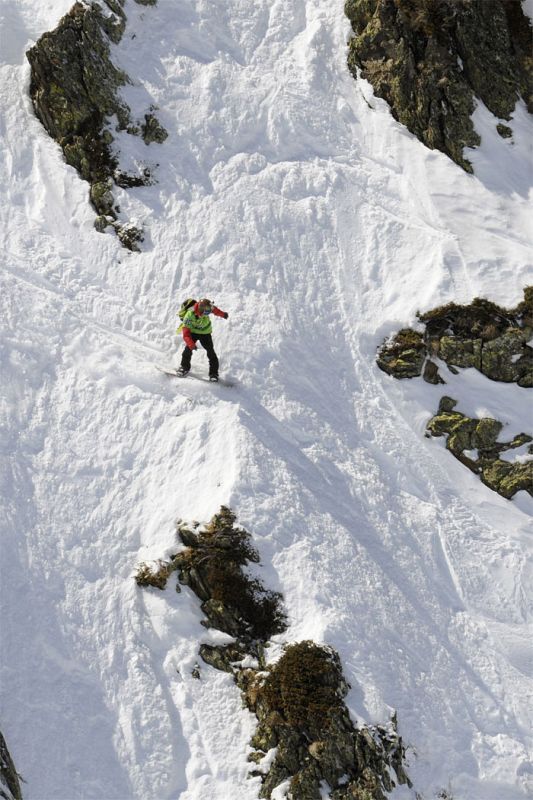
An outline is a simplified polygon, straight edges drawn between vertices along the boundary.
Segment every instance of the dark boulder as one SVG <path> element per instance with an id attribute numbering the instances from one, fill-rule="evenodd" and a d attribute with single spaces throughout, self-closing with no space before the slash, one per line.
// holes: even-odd
<path id="1" fill-rule="evenodd" d="M 374 0 L 346 0 L 345 9 L 354 33 L 349 46 L 348 66 L 357 79 L 358 72 L 373 85 L 375 93 L 389 103 L 393 115 L 430 148 L 442 151 L 470 173 L 472 168 L 463 151 L 480 143 L 480 138 L 474 129 L 471 117 L 474 109 L 474 97 L 480 98 L 494 115 L 501 119 L 509 119 L 519 97 L 523 97 L 529 109 L 533 111 L 531 59 L 531 25 L 518 0 Z"/>

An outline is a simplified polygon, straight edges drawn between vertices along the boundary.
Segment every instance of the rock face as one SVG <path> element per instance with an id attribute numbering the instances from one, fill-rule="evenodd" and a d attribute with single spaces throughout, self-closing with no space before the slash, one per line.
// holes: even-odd
<path id="1" fill-rule="evenodd" d="M 397 378 L 409 378 L 421 376 L 427 356 L 426 347 L 423 340 L 423 336 L 420 332 L 409 329 L 402 329 L 390 340 L 384 343 L 378 352 L 377 363 L 380 368 L 387 373 Z"/>
<path id="2" fill-rule="evenodd" d="M 518 463 L 505 461 L 499 457 L 502 452 L 521 447 L 533 440 L 531 436 L 521 433 L 510 442 L 498 442 L 497 438 L 503 427 L 501 422 L 490 418 L 474 419 L 454 410 L 456 401 L 448 397 L 443 397 L 440 402 L 438 413 L 430 419 L 426 429 L 433 437 L 447 436 L 446 447 L 451 453 L 473 472 L 478 475 L 486 485 L 506 498 L 511 499 L 518 491 L 523 490 L 533 496 L 533 459 Z M 477 451 L 477 458 L 472 458 L 472 451 Z"/>
<path id="3" fill-rule="evenodd" d="M 377 354 L 377 365 L 386 373 L 400 379 L 423 376 L 424 380 L 433 384 L 445 383 L 433 358 L 441 359 L 453 373 L 459 368 L 475 368 L 492 380 L 517 383 L 522 388 L 533 388 L 533 349 L 529 344 L 533 336 L 533 286 L 524 289 L 524 300 L 513 309 L 505 309 L 489 301 L 477 298 L 469 305 L 448 304 L 419 315 L 424 332 L 404 328 L 380 347 Z M 454 410 L 457 401 L 444 396 L 440 401 L 439 412 L 428 422 L 427 431 L 433 436 L 447 436 L 446 448 L 466 466 L 479 476 L 486 485 L 510 500 L 519 490 L 533 491 L 533 462 L 526 459 L 521 463 L 502 460 L 499 456 L 502 452 L 519 447 L 532 439 L 524 433 L 507 443 L 496 442 L 503 425 L 499 421 L 488 418 L 472 419 Z M 476 459 L 465 453 L 478 450 Z"/>
<path id="4" fill-rule="evenodd" d="M 196 534 L 184 525 L 180 525 L 178 532 L 187 549 L 174 557 L 173 564 L 178 571 L 179 582 L 189 586 L 202 602 L 201 608 L 206 616 L 205 625 L 225 632 L 249 646 L 254 643 L 265 641 L 286 629 L 286 621 L 280 594 L 266 589 L 260 580 L 247 574 L 243 569 L 250 562 L 259 562 L 259 555 L 251 543 L 251 537 L 247 532 L 235 526 L 236 517 L 228 508 L 223 507 L 207 526 Z"/>
<path id="5" fill-rule="evenodd" d="M 375 93 L 389 103 L 393 116 L 430 148 L 441 150 L 467 171 L 472 172 L 472 166 L 463 154 L 464 147 L 475 147 L 481 141 L 471 121 L 475 97 L 479 97 L 497 118 L 508 120 L 520 96 L 524 98 L 529 110 L 533 113 L 531 42 L 531 24 L 522 10 L 520 0 L 386 0 L 346 0 L 345 11 L 355 32 L 349 47 L 348 66 L 356 78 L 358 72 L 373 85 Z"/>
<path id="6" fill-rule="evenodd" d="M 326 782 L 330 790 L 329 797 L 341 800 L 352 798 L 367 798 L 371 800 L 385 800 L 385 792 L 391 791 L 397 782 L 411 784 L 403 768 L 405 753 L 401 738 L 392 727 L 388 732 L 382 728 L 356 730 L 343 700 L 349 688 L 344 679 L 338 654 L 330 648 L 306 641 L 287 646 L 281 660 L 261 673 L 240 669 L 235 678 L 243 691 L 246 704 L 257 716 L 259 723 L 251 743 L 255 750 L 249 759 L 261 766 L 261 761 L 273 747 L 277 749 L 267 774 L 257 770 L 263 781 L 260 797 L 270 798 L 273 790 L 283 781 L 290 779 L 289 797 L 294 799 L 319 800 L 322 796 L 321 783 Z"/>
<path id="7" fill-rule="evenodd" d="M 131 123 L 130 109 L 119 97 L 118 89 L 129 81 L 127 75 L 114 67 L 110 57 L 110 42 L 118 42 L 125 30 L 126 18 L 123 9 L 124 0 L 104 0 L 105 6 L 93 1 L 89 6 L 78 1 L 61 20 L 55 30 L 44 34 L 27 54 L 31 67 L 30 93 L 36 114 L 49 134 L 60 144 L 67 162 L 77 170 L 82 178 L 90 183 L 90 200 L 98 215 L 95 225 L 100 232 L 110 225 L 115 228 L 124 246 L 131 250 L 138 250 L 143 233 L 131 225 L 117 223 L 117 210 L 112 191 L 113 185 L 142 185 L 150 182 L 150 175 L 128 176 L 118 170 L 118 160 L 111 147 L 113 140 L 109 119 L 116 115 L 118 129 L 133 133 L 142 131 Z M 167 134 L 151 113 L 145 118 L 152 135 L 144 141 L 163 141 Z"/>
<path id="8" fill-rule="evenodd" d="M 3 736 L 0 732 L 0 797 L 4 800 L 22 800 L 22 795 L 20 785 L 19 777 L 17 773 Z"/>
<path id="9" fill-rule="evenodd" d="M 390 340 L 384 343 L 378 351 L 377 364 L 382 370 L 399 379 L 419 376 L 424 373 L 425 380 L 432 383 L 444 382 L 430 357 L 435 355 L 451 367 L 473 367 L 494 381 L 515 382 L 524 389 L 533 386 L 533 349 L 528 343 L 533 337 L 533 287 L 527 287 L 524 291 L 524 300 L 514 309 L 504 309 L 489 301 L 477 298 L 471 304 L 462 306 L 451 303 L 420 315 L 418 320 L 425 325 L 424 333 L 410 329 L 402 329 Z"/>
<path id="10" fill-rule="evenodd" d="M 232 644 L 220 646 L 201 644 L 200 651 L 201 660 L 213 667 L 231 674 L 242 692 L 245 705 L 258 716 L 258 725 L 252 741 L 253 750 L 248 759 L 258 766 L 249 775 L 262 777 L 261 797 L 270 798 L 273 790 L 286 779 L 290 779 L 290 800 L 321 800 L 321 782 L 329 785 L 333 800 L 383 800 L 396 783 L 410 783 L 404 770 L 405 750 L 394 719 L 390 728 L 355 728 L 343 700 L 349 688 L 343 676 L 338 654 L 332 649 L 306 641 L 286 647 L 284 655 L 275 665 L 266 666 L 265 653 L 270 637 L 285 630 L 287 626 L 281 595 L 270 591 L 243 570 L 248 563 L 260 560 L 247 532 L 235 525 L 236 519 L 230 509 L 223 507 L 205 528 L 178 524 L 178 534 L 185 548 L 168 562 L 159 562 L 153 569 L 141 564 L 137 577 L 138 585 L 163 588 L 172 571 L 177 570 L 180 583 L 190 587 L 199 599 L 206 618 L 203 624 L 230 634 L 236 640 Z M 196 666 L 192 674 L 201 680 L 200 668 Z"/>

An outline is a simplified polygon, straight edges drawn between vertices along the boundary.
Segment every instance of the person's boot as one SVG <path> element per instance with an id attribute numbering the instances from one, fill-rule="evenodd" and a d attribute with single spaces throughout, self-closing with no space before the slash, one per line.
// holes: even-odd
<path id="1" fill-rule="evenodd" d="M 185 377 L 188 374 L 189 370 L 181 366 L 177 369 L 177 375 L 181 377 Z"/>

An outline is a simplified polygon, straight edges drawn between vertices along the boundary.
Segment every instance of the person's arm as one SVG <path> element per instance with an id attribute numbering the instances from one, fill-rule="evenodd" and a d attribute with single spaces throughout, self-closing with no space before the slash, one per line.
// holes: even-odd
<path id="1" fill-rule="evenodd" d="M 192 337 L 191 332 L 189 328 L 184 326 L 182 329 L 183 338 L 187 346 L 192 350 L 196 350 L 196 343 Z"/>
<path id="2" fill-rule="evenodd" d="M 223 311 L 214 305 L 212 308 L 213 314 L 219 317 L 221 317 L 225 319 L 228 319 L 228 313 Z"/>

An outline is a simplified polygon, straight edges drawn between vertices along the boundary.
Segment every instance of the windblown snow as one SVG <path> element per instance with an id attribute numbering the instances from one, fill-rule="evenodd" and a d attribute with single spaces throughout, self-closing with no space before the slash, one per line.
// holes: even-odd
<path id="1" fill-rule="evenodd" d="M 533 791 L 531 501 L 523 492 L 510 503 L 485 487 L 423 430 L 443 393 L 452 394 L 463 413 L 492 414 L 505 423 L 502 438 L 533 427 L 527 391 L 463 370 L 443 387 L 388 378 L 375 366 L 375 350 L 386 335 L 415 322 L 416 311 L 480 296 L 514 306 L 532 279 L 532 123 L 520 102 L 511 122 L 513 140 L 499 138 L 495 120 L 481 104 L 474 115 L 483 146 L 469 155 L 477 173 L 470 177 L 438 151 L 429 151 L 396 122 L 366 82 L 352 80 L 345 63 L 349 32 L 341 3 L 328 0 L 159 0 L 154 8 L 127 1 L 128 29 L 111 57 L 133 79 L 123 97 L 139 117 L 153 104 L 169 138 L 149 146 L 124 134 L 121 161 L 156 164 L 157 185 L 117 193 L 123 215 L 146 227 L 142 254 L 128 253 L 113 236 L 96 233 L 87 188 L 33 115 L 25 51 L 70 8 L 70 0 L 1 0 L 0 152 L 2 265 L 1 406 L 2 730 L 21 776 L 26 800 L 251 800 L 259 795 L 259 779 L 248 779 L 247 752 L 254 723 L 230 677 L 203 665 L 199 681 L 192 676 L 200 642 L 225 639 L 200 627 L 201 612 L 192 593 L 138 589 L 132 577 L 138 563 L 176 552 L 176 519 L 207 521 L 222 503 L 232 507 L 259 547 L 264 584 L 284 594 L 291 627 L 277 642 L 311 639 L 336 647 L 352 689 L 347 699 L 354 721 L 384 723 L 396 709 L 415 790 L 395 790 L 393 798 L 433 798 L 444 788 L 454 800 L 520 800 Z M 186 296 L 208 296 L 230 315 L 213 321 L 222 374 L 238 381 L 234 389 L 166 378 L 154 366 L 180 363 L 175 311 Z M 197 372 L 208 370 L 203 352 L 193 355 Z"/>

